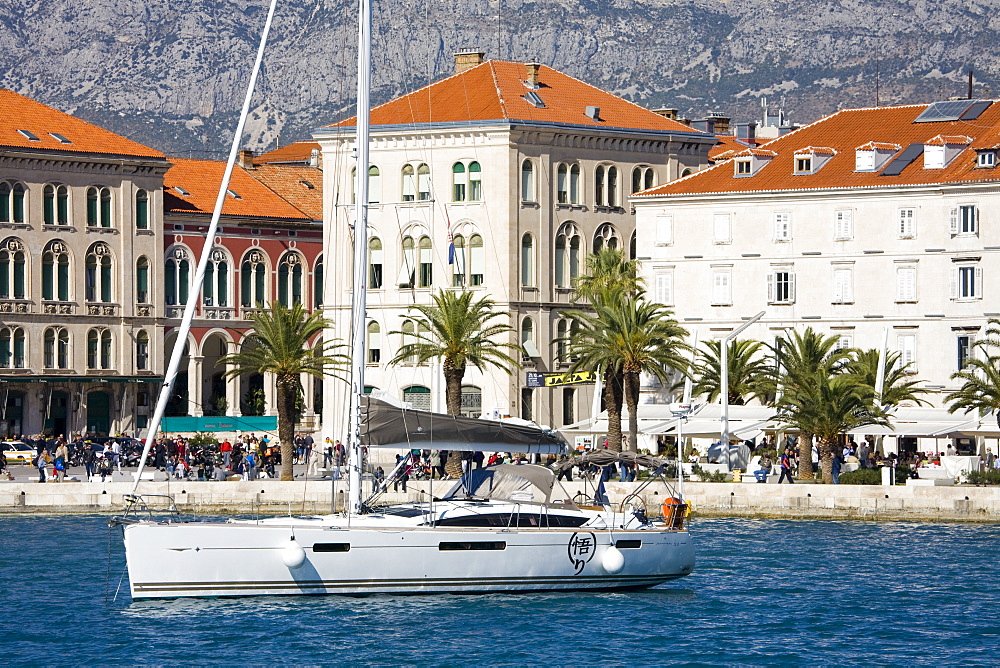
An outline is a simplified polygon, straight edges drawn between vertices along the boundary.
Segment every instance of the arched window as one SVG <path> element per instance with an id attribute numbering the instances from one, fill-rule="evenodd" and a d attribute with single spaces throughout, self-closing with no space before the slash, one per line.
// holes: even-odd
<path id="1" fill-rule="evenodd" d="M 604 223 L 598 227 L 595 235 L 593 245 L 593 252 L 597 253 L 604 248 L 615 249 L 619 249 L 621 245 L 617 232 L 611 223 Z"/>
<path id="2" fill-rule="evenodd" d="M 527 202 L 535 202 L 535 196 L 534 167 L 531 160 L 526 159 L 522 162 L 521 171 L 521 200 Z"/>
<path id="3" fill-rule="evenodd" d="M 110 330 L 106 329 L 92 329 L 88 331 L 87 346 L 87 364 L 89 369 L 112 369 L 112 336 Z"/>
<path id="4" fill-rule="evenodd" d="M 569 167 L 565 164 L 559 164 L 557 168 L 557 177 L 556 181 L 557 189 L 557 202 L 560 204 L 567 204 L 570 202 L 569 193 Z"/>
<path id="5" fill-rule="evenodd" d="M 521 243 L 521 285 L 524 287 L 531 287 L 535 286 L 534 257 L 534 247 L 533 238 L 530 233 L 526 233 L 522 236 Z"/>
<path id="6" fill-rule="evenodd" d="M 467 197 L 468 177 L 465 164 L 456 161 L 453 166 L 453 201 L 458 202 L 462 202 L 466 201 Z"/>
<path id="7" fill-rule="evenodd" d="M 0 222 L 22 224 L 25 222 L 25 202 L 26 188 L 21 182 L 0 182 Z"/>
<path id="8" fill-rule="evenodd" d="M 383 247 L 381 239 L 374 237 L 369 240 L 369 289 L 381 289 L 383 285 Z"/>
<path id="9" fill-rule="evenodd" d="M 403 201 L 429 201 L 431 198 L 431 190 L 430 169 L 425 163 L 418 164 L 406 164 L 402 169 L 402 181 Z"/>
<path id="10" fill-rule="evenodd" d="M 569 186 L 569 201 L 573 204 L 581 204 L 580 182 L 581 171 L 579 165 L 574 164 L 570 167 Z"/>
<path id="11" fill-rule="evenodd" d="M 112 268 L 113 263 L 110 247 L 103 243 L 93 244 L 87 254 L 85 266 L 85 297 L 87 301 L 108 303 L 112 302 L 112 283 L 113 279 Z"/>
<path id="12" fill-rule="evenodd" d="M 429 411 L 431 408 L 431 393 L 430 389 L 424 386 L 415 385 L 403 389 L 403 401 L 411 404 L 414 409 Z"/>
<path id="13" fill-rule="evenodd" d="M 379 167 L 372 165 L 369 168 L 368 176 L 369 175 L 368 183 L 369 195 L 368 199 L 370 204 L 376 204 L 380 203 L 382 198 L 381 177 Z"/>
<path id="14" fill-rule="evenodd" d="M 313 284 L 314 308 L 319 308 L 323 305 L 324 285 L 324 262 L 323 257 L 321 254 L 318 258 L 314 267 L 313 278 Z"/>
<path id="15" fill-rule="evenodd" d="M 5 368 L 25 368 L 26 364 L 25 347 L 25 333 L 23 328 L 17 327 L 5 327 L 0 330 L 0 367 Z"/>
<path id="16" fill-rule="evenodd" d="M 401 329 L 402 335 L 402 347 L 416 343 L 416 325 L 414 321 L 408 319 L 403 322 Z M 418 358 L 416 354 L 411 354 L 406 357 L 404 361 L 408 364 L 416 364 Z"/>
<path id="17" fill-rule="evenodd" d="M 266 285 L 266 269 L 264 255 L 260 250 L 253 250 L 245 255 L 240 267 L 241 293 L 241 307 L 248 308 L 261 306 L 267 302 Z"/>
<path id="18" fill-rule="evenodd" d="M 91 227 L 97 227 L 108 228 L 112 227 L 111 189 L 104 187 L 90 186 L 87 190 L 87 225 Z"/>
<path id="19" fill-rule="evenodd" d="M 140 189 L 136 192 L 135 201 L 135 224 L 137 229 L 149 229 L 149 196 L 146 190 Z"/>
<path id="20" fill-rule="evenodd" d="M 69 290 L 69 253 L 66 244 L 58 240 L 52 240 L 46 247 L 42 255 L 42 299 L 47 300 L 69 301 L 70 297 Z"/>
<path id="21" fill-rule="evenodd" d="M 423 236 L 419 242 L 419 287 L 426 288 L 432 285 L 433 274 L 432 270 L 433 264 L 432 243 L 429 237 Z"/>
<path id="22" fill-rule="evenodd" d="M 302 258 L 296 253 L 286 253 L 281 259 L 278 266 L 278 300 L 283 306 L 288 307 L 294 304 L 302 302 Z"/>
<path id="23" fill-rule="evenodd" d="M 43 361 L 45 368 L 54 369 L 65 369 L 69 368 L 69 336 L 67 328 L 57 327 L 50 327 L 45 330 L 44 337 L 44 342 Z"/>
<path id="24" fill-rule="evenodd" d="M 225 251 L 216 248 L 212 253 L 206 266 L 206 271 L 203 284 L 202 299 L 205 306 L 229 307 L 229 275 L 230 271 L 228 257 Z"/>
<path id="25" fill-rule="evenodd" d="M 149 284 L 149 260 L 145 257 L 139 257 L 136 262 L 136 302 L 140 304 L 145 304 L 150 303 Z"/>
<path id="26" fill-rule="evenodd" d="M 468 165 L 469 177 L 469 184 L 468 201 L 482 201 L 481 165 L 477 161 L 473 161 Z"/>
<path id="27" fill-rule="evenodd" d="M 636 259 L 636 242 L 637 238 L 636 233 L 634 230 L 630 238 L 629 253 L 629 259 L 634 260 Z"/>
<path id="28" fill-rule="evenodd" d="M 404 236 L 401 241 L 402 259 L 399 275 L 397 281 L 398 286 L 404 288 L 413 288 L 415 284 L 416 264 L 415 243 L 412 237 L 408 236 Z"/>
<path id="29" fill-rule="evenodd" d="M 164 279 L 165 283 L 165 304 L 169 306 L 184 305 L 188 301 L 191 276 L 191 265 L 188 252 L 185 248 L 174 248 L 170 253 L 165 263 Z"/>
<path id="30" fill-rule="evenodd" d="M 478 234 L 473 234 L 470 238 L 470 286 L 480 286 L 484 284 L 485 262 L 485 251 L 482 237 Z"/>
<path id="31" fill-rule="evenodd" d="M 595 201 L 596 205 L 601 206 L 605 205 L 606 201 L 605 195 L 606 181 L 606 171 L 604 166 L 598 165 L 595 171 Z"/>
<path id="32" fill-rule="evenodd" d="M 564 223 L 556 236 L 554 264 L 556 286 L 565 288 L 572 287 L 572 282 L 578 277 L 580 269 L 580 251 L 581 243 L 579 231 L 574 223 Z"/>
<path id="33" fill-rule="evenodd" d="M 402 201 L 414 201 L 416 197 L 416 190 L 415 169 L 412 165 L 406 164 L 402 169 Z"/>
<path id="34" fill-rule="evenodd" d="M 634 193 L 651 188 L 655 185 L 655 173 L 653 169 L 648 166 L 641 165 L 634 168 L 632 174 L 632 188 L 631 192 Z"/>
<path id="35" fill-rule="evenodd" d="M 148 370 L 149 366 L 149 334 L 144 330 L 139 330 L 136 336 L 136 343 L 135 356 L 136 370 Z"/>
<path id="36" fill-rule="evenodd" d="M 23 243 L 18 238 L 8 238 L 0 247 L 0 298 L 9 299 L 24 299 L 26 295 L 26 255 Z"/>
<path id="37" fill-rule="evenodd" d="M 558 364 L 565 364 L 567 361 L 567 351 L 568 343 L 566 339 L 569 329 L 568 324 L 568 320 L 564 319 L 560 319 L 557 323 L 557 336 L 555 342 L 555 362 Z"/>
<path id="38" fill-rule="evenodd" d="M 463 235 L 458 234 L 453 237 L 454 255 L 452 266 L 453 277 L 452 284 L 455 287 L 461 287 L 465 285 L 466 256 L 465 239 Z"/>
<path id="39" fill-rule="evenodd" d="M 613 166 L 609 166 L 607 172 L 608 181 L 607 186 L 607 205 L 611 207 L 616 207 L 619 205 L 618 190 L 618 172 L 617 168 Z"/>
<path id="40" fill-rule="evenodd" d="M 370 364 L 378 364 L 381 359 L 381 332 L 380 327 L 377 322 L 371 321 L 367 327 L 367 362 Z"/>
<path id="41" fill-rule="evenodd" d="M 463 385 L 461 388 L 461 415 L 468 417 L 479 418 L 482 414 L 482 392 L 480 388 L 472 385 Z"/>
<path id="42" fill-rule="evenodd" d="M 425 164 L 420 164 L 417 169 L 417 199 L 420 201 L 429 201 L 431 198 L 431 183 L 429 167 Z"/>
<path id="43" fill-rule="evenodd" d="M 521 322 L 520 339 L 522 350 L 522 360 L 527 361 L 533 358 L 538 358 L 540 357 L 535 340 L 533 320 L 529 317 L 524 317 Z"/>
<path id="44" fill-rule="evenodd" d="M 48 225 L 68 225 L 69 219 L 68 194 L 68 189 L 66 185 L 46 184 L 43 190 L 43 222 Z"/>
<path id="45" fill-rule="evenodd" d="M 599 165 L 595 171 L 595 202 L 597 206 L 615 207 L 619 206 L 618 177 L 618 169 L 613 165 Z"/>

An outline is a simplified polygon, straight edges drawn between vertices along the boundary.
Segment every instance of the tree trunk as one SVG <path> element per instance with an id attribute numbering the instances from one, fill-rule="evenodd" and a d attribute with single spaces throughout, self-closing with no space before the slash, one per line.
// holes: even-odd
<path id="1" fill-rule="evenodd" d="M 298 381 L 297 377 L 283 378 L 279 376 L 276 383 L 276 398 L 278 417 L 278 437 L 280 442 L 281 460 L 281 481 L 290 481 L 294 479 L 293 470 L 294 448 L 294 427 L 293 418 L 295 411 L 295 404 Z"/>
<path id="2" fill-rule="evenodd" d="M 628 449 L 633 452 L 637 452 L 637 442 L 638 420 L 637 410 L 640 385 L 640 377 L 638 372 L 630 371 L 624 374 L 624 391 L 626 404 L 629 410 L 628 441 Z"/>
<path id="3" fill-rule="evenodd" d="M 797 478 L 800 480 L 812 480 L 815 478 L 812 465 L 812 448 L 814 435 L 802 433 L 799 438 L 799 457 Z"/>
<path id="4" fill-rule="evenodd" d="M 446 358 L 443 365 L 446 387 L 446 402 L 448 414 L 456 416 L 461 415 L 461 388 L 465 370 L 465 366 L 459 367 L 455 366 L 450 360 Z M 452 478 L 459 479 L 462 474 L 462 452 L 453 450 L 448 452 L 445 464 L 445 473 Z"/>
<path id="5" fill-rule="evenodd" d="M 621 450 L 622 435 L 621 422 L 621 413 L 623 401 L 623 386 L 621 374 L 608 367 L 605 371 L 605 400 L 608 417 L 608 431 L 607 436 L 609 449 L 617 452 Z"/>
<path id="6" fill-rule="evenodd" d="M 833 484 L 833 458 L 835 442 L 827 439 L 821 438 L 819 443 L 820 459 L 820 466 L 822 474 L 823 484 Z"/>

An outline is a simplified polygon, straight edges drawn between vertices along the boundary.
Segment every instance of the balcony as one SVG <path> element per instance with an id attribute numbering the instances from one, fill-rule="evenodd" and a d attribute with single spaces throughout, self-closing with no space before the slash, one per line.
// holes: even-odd
<path id="1" fill-rule="evenodd" d="M 25 314 L 33 312 L 33 302 L 29 300 L 9 299 L 0 299 L 0 313 L 12 313 Z"/>
<path id="2" fill-rule="evenodd" d="M 96 316 L 117 316 L 120 312 L 120 304 L 101 302 L 87 302 L 86 307 L 87 315 Z"/>
<path id="3" fill-rule="evenodd" d="M 222 307 L 202 306 L 202 318 L 214 320 L 231 320 L 235 318 L 235 308 L 231 307 Z"/>
<path id="4" fill-rule="evenodd" d="M 77 306 L 76 302 L 64 301 L 43 300 L 42 305 L 42 311 L 44 314 L 57 315 L 72 315 L 76 314 Z"/>

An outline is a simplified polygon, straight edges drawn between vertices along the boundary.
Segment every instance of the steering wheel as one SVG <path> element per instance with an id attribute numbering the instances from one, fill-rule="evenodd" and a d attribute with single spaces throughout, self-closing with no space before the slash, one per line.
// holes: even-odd
<path id="1" fill-rule="evenodd" d="M 632 493 L 624 498 L 620 505 L 619 512 L 620 514 L 624 514 L 624 508 L 626 504 L 633 499 L 637 499 L 640 503 L 643 511 L 648 517 L 648 508 L 646 502 L 642 498 L 642 497 L 635 493 Z"/>

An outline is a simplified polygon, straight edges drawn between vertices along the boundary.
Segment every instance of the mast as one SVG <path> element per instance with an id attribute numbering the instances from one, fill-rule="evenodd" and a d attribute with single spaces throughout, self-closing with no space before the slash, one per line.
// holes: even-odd
<path id="1" fill-rule="evenodd" d="M 197 305 L 200 298 L 207 265 L 212 253 L 220 219 L 243 133 L 276 7 L 277 0 L 271 0 L 240 116 L 209 226 L 202 249 L 199 261 L 182 317 L 181 322 L 153 416 L 147 430 L 147 434 L 132 492 L 134 496 L 140 482 L 141 475 L 168 403 L 185 349 Z"/>
<path id="2" fill-rule="evenodd" d="M 367 238 L 369 147 L 369 105 L 371 74 L 371 21 L 370 0 L 359 0 L 358 62 L 356 132 L 355 208 L 351 342 L 351 383 L 349 399 L 348 429 L 349 465 L 349 512 L 357 515 L 361 510 L 361 497 L 362 451 L 360 441 L 360 397 L 364 390 L 365 348 L 365 321 L 367 278 Z"/>

